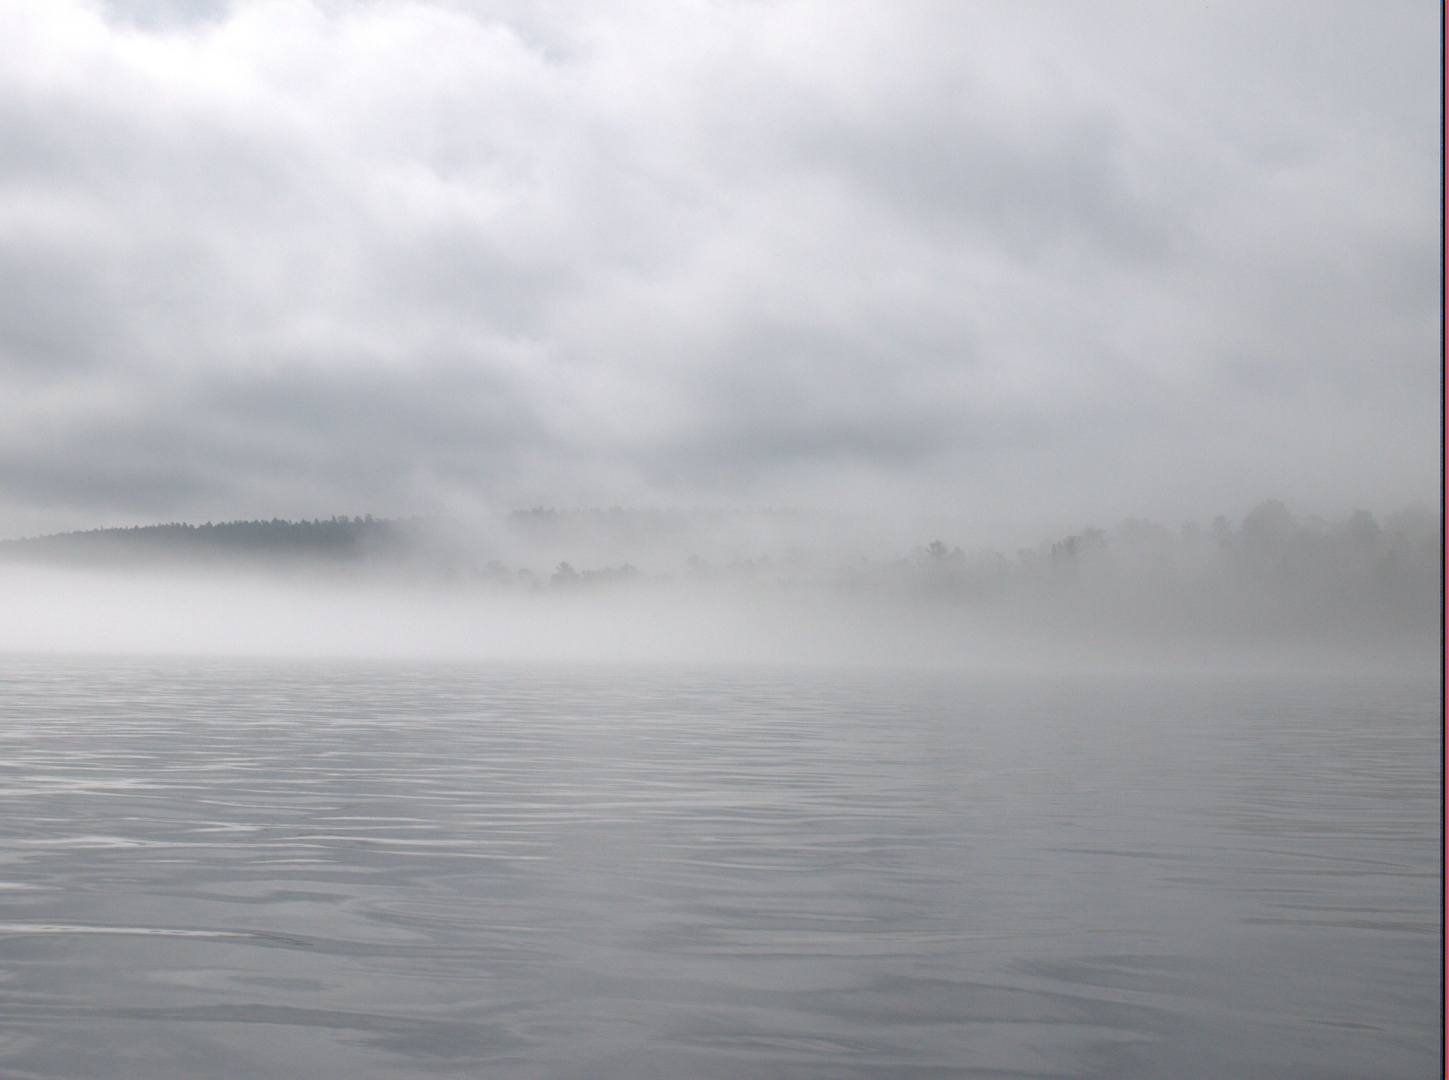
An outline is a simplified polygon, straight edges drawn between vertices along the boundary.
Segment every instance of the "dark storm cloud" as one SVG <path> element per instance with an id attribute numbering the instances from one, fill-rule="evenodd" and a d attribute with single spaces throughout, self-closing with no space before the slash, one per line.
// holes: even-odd
<path id="1" fill-rule="evenodd" d="M 327 486 L 390 511 L 398 492 L 432 483 L 503 488 L 527 465 L 527 454 L 551 443 L 517 388 L 468 366 L 439 365 L 425 373 L 404 375 L 350 366 L 329 371 L 292 365 L 255 378 L 213 374 L 181 384 L 152 385 L 150 394 L 104 405 L 63 432 L 51 432 L 43 454 L 28 453 L 22 438 L 9 450 L 0 493 L 15 501 L 44 499 L 77 507 L 93 507 L 109 521 L 137 514 L 165 516 L 180 504 L 209 518 L 224 518 L 232 506 L 261 507 L 273 501 L 281 512 L 303 517 L 317 501 L 318 488 Z"/>
<path id="2" fill-rule="evenodd" d="M 867 196 L 885 203 L 946 242 L 957 244 L 976 231 L 1012 258 L 1029 261 L 1043 249 L 1076 239 L 1119 258 L 1151 263 L 1170 254 L 1172 238 L 1162 212 L 1132 191 L 1121 172 L 1122 136 L 1107 116 L 1080 116 L 1045 146 L 1026 148 L 1013 144 L 1008 136 L 957 123 L 948 114 L 927 127 L 918 117 L 904 116 L 880 130 L 801 132 L 806 162 L 849 176 Z"/>
<path id="3" fill-rule="evenodd" d="M 1279 497 L 1329 514 L 1429 497 L 1437 474 L 1437 9 L 1405 3 L 1368 17 L 1354 5 L 1141 5 L 1094 12 L 1072 4 L 636 4 L 275 0 L 71 0 L 43 6 L 4 0 L 0 28 L 14 45 L 0 67 L 0 504 L 6 533 L 122 519 L 425 512 L 503 505 L 706 502 L 935 508 L 997 518 L 1203 514 Z"/>
<path id="4" fill-rule="evenodd" d="M 105 0 L 103 9 L 107 16 L 116 21 L 151 30 L 191 26 L 201 22 L 222 19 L 230 7 L 230 0 Z"/>

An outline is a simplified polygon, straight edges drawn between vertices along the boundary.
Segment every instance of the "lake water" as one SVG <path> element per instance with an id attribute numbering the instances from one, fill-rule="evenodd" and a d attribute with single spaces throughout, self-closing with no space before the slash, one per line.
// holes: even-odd
<path id="1" fill-rule="evenodd" d="M 960 677 L 920 673 L 13 658 L 0 660 L 0 1075 L 9 1078 L 670 1078 L 1212 1077 L 1392 1080 L 1441 1074 L 1440 686 L 1436 678 Z"/>

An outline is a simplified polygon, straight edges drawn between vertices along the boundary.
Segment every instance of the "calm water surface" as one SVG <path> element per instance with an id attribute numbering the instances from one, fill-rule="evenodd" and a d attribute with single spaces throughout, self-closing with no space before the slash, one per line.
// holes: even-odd
<path id="1" fill-rule="evenodd" d="M 0 661 L 0 1075 L 9 1078 L 632 1078 L 1222 1077 L 1389 1080 L 1440 1074 L 1440 689 L 1437 679 L 959 678 L 923 674 L 13 658 Z"/>

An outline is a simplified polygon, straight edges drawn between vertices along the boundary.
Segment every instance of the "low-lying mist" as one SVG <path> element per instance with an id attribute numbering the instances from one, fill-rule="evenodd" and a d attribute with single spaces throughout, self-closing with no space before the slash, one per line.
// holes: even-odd
<path id="1" fill-rule="evenodd" d="M 1222 518 L 1173 530 L 1141 519 L 1079 532 L 1015 551 L 968 551 L 935 536 L 891 554 L 882 530 L 855 529 L 842 519 L 810 514 L 685 511 L 530 511 L 481 522 L 349 519 L 101 530 L 0 543 L 0 650 L 584 661 L 654 661 L 911 665 L 959 668 L 1301 666 L 1418 667 L 1437 663 L 1442 567 L 1440 518 L 1416 507 L 1378 518 L 1362 511 L 1339 523 L 1297 519 L 1280 503 L 1270 501 L 1233 523 Z"/>

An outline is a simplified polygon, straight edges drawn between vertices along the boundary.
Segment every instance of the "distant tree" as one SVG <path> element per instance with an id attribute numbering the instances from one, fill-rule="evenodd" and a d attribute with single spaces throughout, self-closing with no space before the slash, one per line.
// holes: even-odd
<path id="1" fill-rule="evenodd" d="M 1277 550 L 1290 541 L 1296 527 L 1296 521 L 1281 500 L 1267 500 L 1245 515 L 1240 531 L 1247 544 L 1260 550 Z"/>
<path id="2" fill-rule="evenodd" d="M 1381 528 L 1371 512 L 1359 510 L 1354 512 L 1344 526 L 1345 537 L 1353 544 L 1365 547 L 1375 546 L 1381 535 Z"/>

